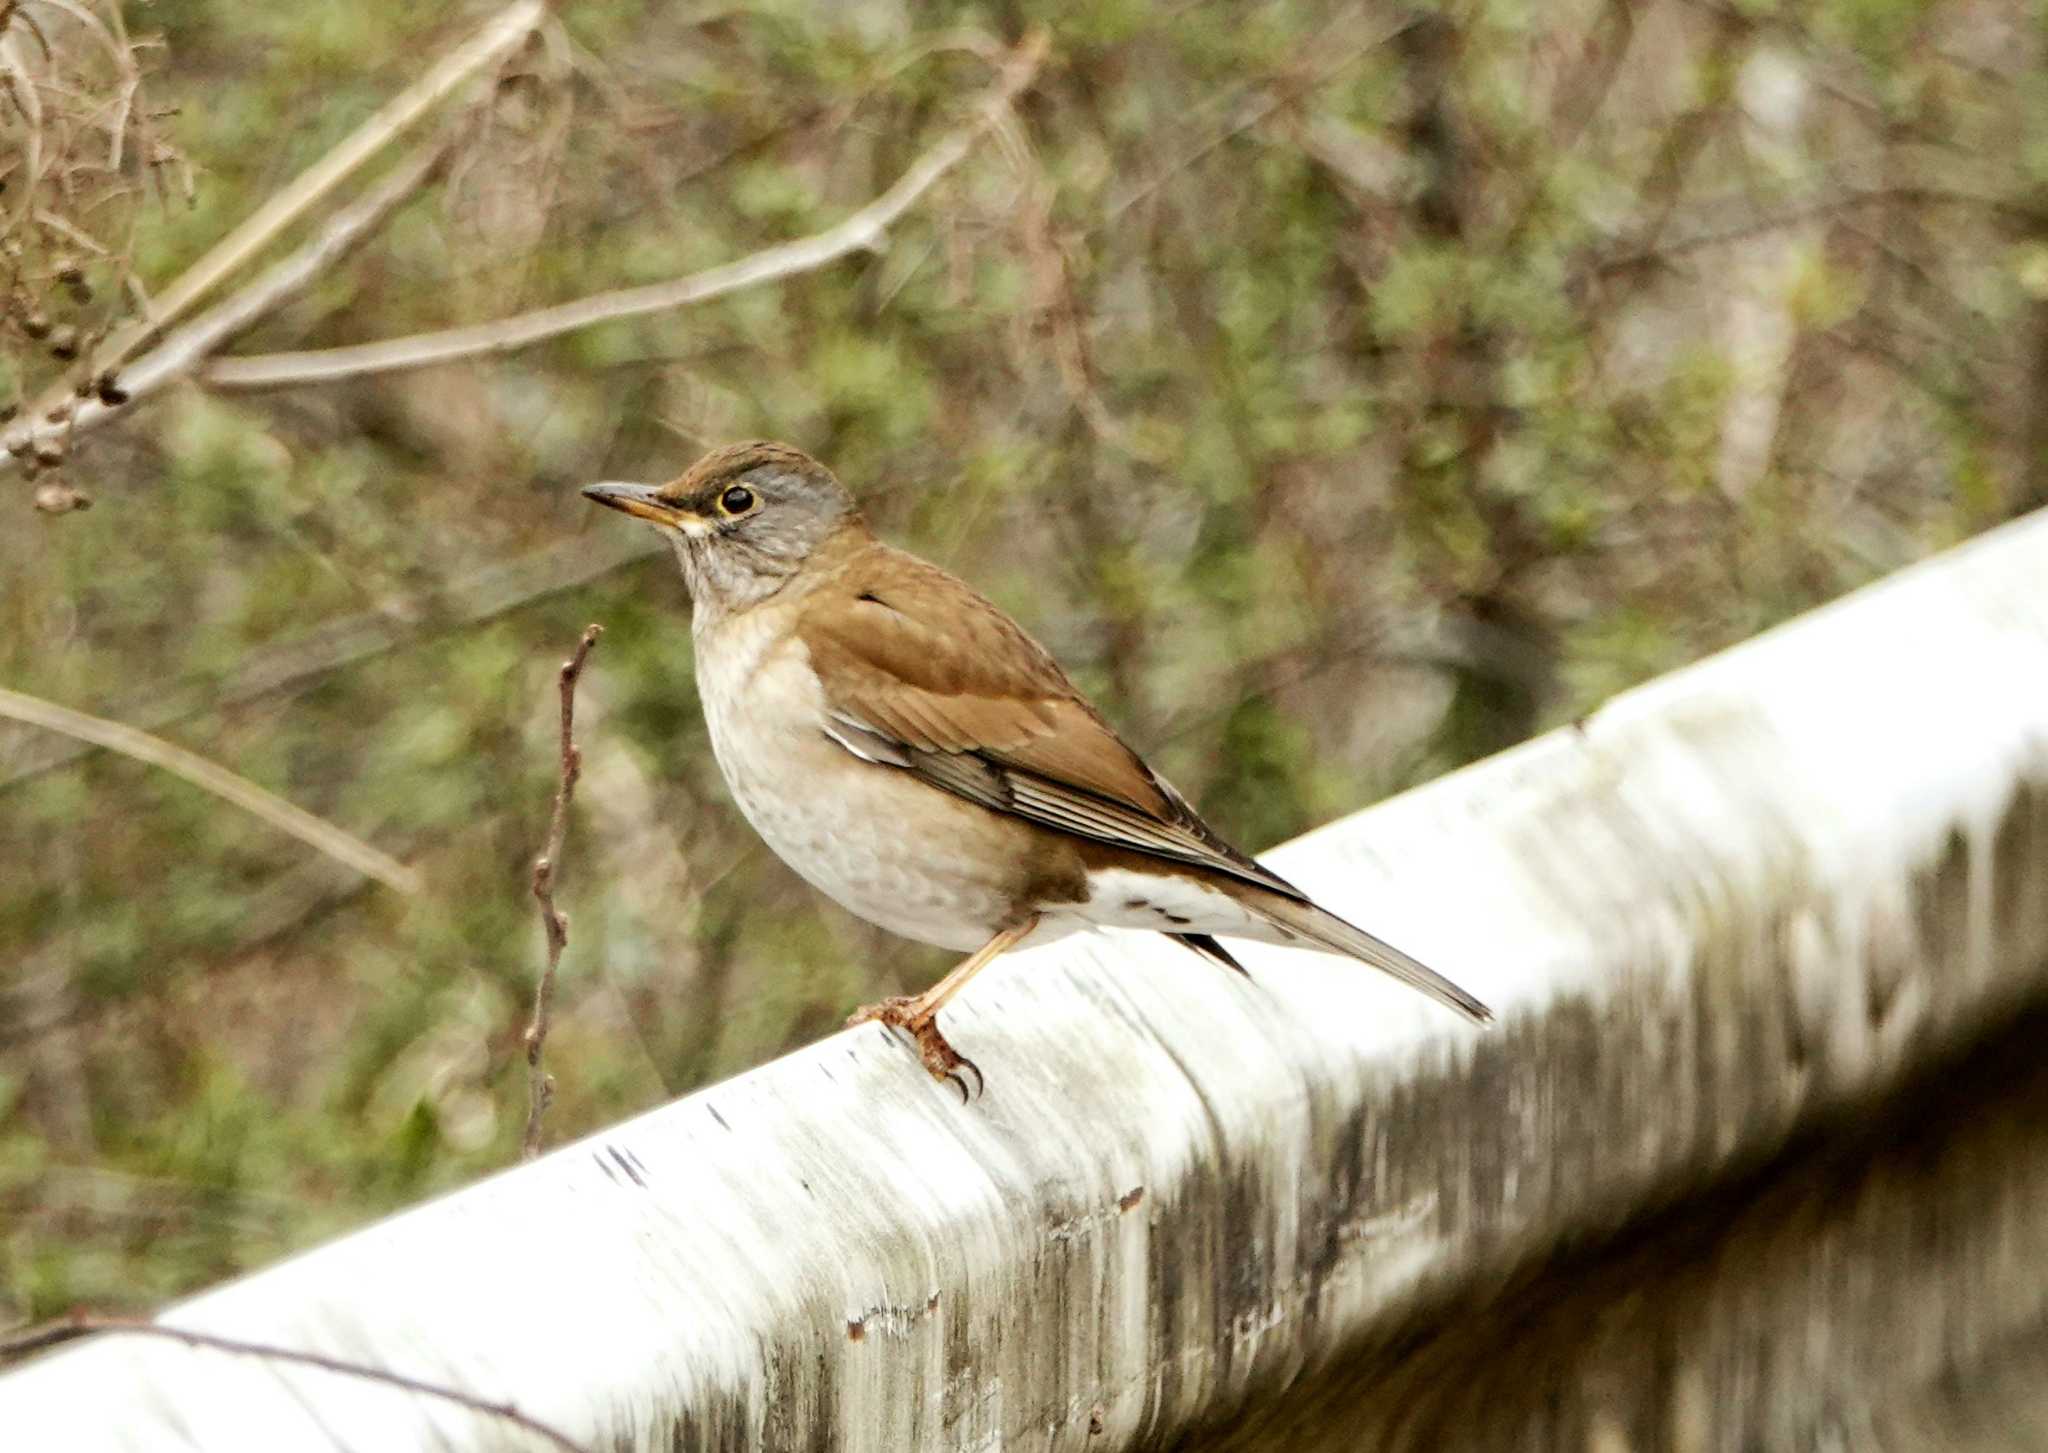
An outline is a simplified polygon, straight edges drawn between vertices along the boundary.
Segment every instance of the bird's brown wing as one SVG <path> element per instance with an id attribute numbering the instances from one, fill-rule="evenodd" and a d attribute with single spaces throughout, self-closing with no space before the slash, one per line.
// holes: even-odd
<path id="1" fill-rule="evenodd" d="M 867 570 L 817 590 L 805 601 L 796 627 L 824 690 L 830 717 L 827 734 L 855 756 L 912 772 L 938 788 L 1020 818 L 1100 842 L 1213 870 L 1297 900 L 1304 895 L 1220 839 L 1170 785 L 1153 773 L 1082 698 L 1051 656 L 1002 611 L 953 576 L 901 552 L 887 551 Z"/>

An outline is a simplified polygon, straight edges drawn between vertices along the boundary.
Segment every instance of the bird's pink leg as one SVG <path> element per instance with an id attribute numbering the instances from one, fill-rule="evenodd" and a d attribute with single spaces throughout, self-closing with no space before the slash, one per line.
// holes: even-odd
<path id="1" fill-rule="evenodd" d="M 1038 923 L 1036 916 L 999 932 L 925 992 L 914 996 L 897 996 L 860 1008 L 846 1021 L 850 1025 L 873 1021 L 908 1031 L 917 1046 L 925 1068 L 937 1080 L 958 1082 L 965 1100 L 967 1092 L 962 1070 L 972 1070 L 985 1089 L 985 1078 L 974 1063 L 954 1050 L 936 1025 L 936 1015 L 982 968 L 1027 936 Z"/>

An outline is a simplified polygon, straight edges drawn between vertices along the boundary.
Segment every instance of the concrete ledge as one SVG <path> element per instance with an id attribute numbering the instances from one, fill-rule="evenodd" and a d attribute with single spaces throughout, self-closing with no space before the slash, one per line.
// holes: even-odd
<path id="1" fill-rule="evenodd" d="M 852 1031 L 174 1309 L 166 1322 L 341 1356 L 518 1406 L 595 1448 L 1100 1449 L 1164 1443 L 1365 1365 L 1371 1374 L 1271 1446 L 1443 1446 L 1415 1430 L 1482 1430 L 1501 1447 L 1720 1447 L 1805 1426 L 1873 1356 L 1893 1387 L 1920 1386 L 2043 1325 L 2048 1279 L 2013 1270 L 1994 1298 L 1924 1280 L 1907 1308 L 1847 1286 L 1790 1307 L 1733 1298 L 1702 1322 L 1824 1348 L 1810 1357 L 1759 1357 L 1743 1336 L 1696 1339 L 1697 1360 L 1643 1389 L 1600 1387 L 1555 1361 L 1529 1368 L 1562 1379 L 1543 1396 L 1445 1403 L 1447 1384 L 1515 1355 L 1499 1292 L 1578 1248 L 1826 1145 L 1869 1104 L 2040 1014 L 2048 991 L 2048 520 L 2036 516 L 1613 703 L 1589 720 L 1325 829 L 1270 855 L 1301 886 L 1460 979 L 1503 1013 L 1485 1035 L 1369 974 L 1311 954 L 1243 946 L 1252 984 L 1140 936 L 1073 941 L 997 964 L 948 1016 L 949 1033 L 989 1073 L 989 1095 L 964 1110 L 877 1028 Z M 83 1449 L 497 1449 L 546 1445 L 447 1403 L 325 1374 L 133 1338 L 103 1338 L 0 1378 L 7 1446 Z M 1982 1231 L 2017 1255 L 2048 1243 L 2046 1198 Z M 1860 1329 L 1854 1357 L 1828 1357 L 1829 1313 L 1909 1319 Z M 1653 1416 L 1700 1408 L 1702 1441 L 1631 1436 Z M 1993 1179 L 2021 1163 L 1989 1151 L 1969 1163 Z"/>

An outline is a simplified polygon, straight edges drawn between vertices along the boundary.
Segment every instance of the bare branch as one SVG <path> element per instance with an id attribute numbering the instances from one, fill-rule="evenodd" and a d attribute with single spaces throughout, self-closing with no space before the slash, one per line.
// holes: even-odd
<path id="1" fill-rule="evenodd" d="M 369 374 L 419 368 L 456 360 L 505 353 L 595 324 L 673 309 L 817 269 L 848 254 L 880 247 L 888 229 L 965 155 L 1035 78 L 1047 51 L 1047 38 L 1040 32 L 1026 39 L 1005 61 L 999 81 L 977 106 L 975 118 L 947 135 L 924 154 L 886 191 L 834 227 L 680 279 L 600 294 L 490 322 L 359 345 L 212 361 L 201 373 L 207 383 L 223 389 L 253 389 L 326 382 Z"/>
<path id="2" fill-rule="evenodd" d="M 94 354 L 88 377 L 117 371 L 213 289 L 324 200 L 363 165 L 445 99 L 518 46 L 547 15 L 547 0 L 516 0 L 408 88 L 388 102 L 344 140 L 275 195 L 198 260 L 155 299 L 154 313 L 126 326 Z M 73 392 L 69 383 L 52 386 L 35 404 L 29 415 L 39 426 L 62 412 Z"/>
<path id="3" fill-rule="evenodd" d="M 524 1038 L 529 1074 L 530 1103 L 521 1158 L 535 1159 L 541 1148 L 542 1121 L 553 1096 L 553 1081 L 544 1070 L 544 1047 L 551 1023 L 552 1001 L 558 965 L 567 941 L 568 920 L 555 906 L 553 891 L 566 831 L 568 812 L 581 771 L 581 755 L 573 740 L 574 695 L 577 681 L 603 627 L 593 624 L 585 629 L 571 658 L 559 670 L 559 781 L 543 851 L 534 864 L 530 886 L 539 906 L 546 944 L 546 965 L 536 988 L 533 1016 Z"/>
<path id="4" fill-rule="evenodd" d="M 469 1410 L 502 1420 L 544 1438 L 565 1453 L 591 1453 L 586 1446 L 545 1422 L 519 1410 L 510 1402 L 494 1402 L 454 1388 L 323 1354 L 275 1346 L 133 1318 L 106 1316 L 80 1312 L 61 1320 L 0 1339 L 0 1365 L 64 1343 L 97 1334 L 118 1333 L 159 1337 L 189 1346 L 313 1368 L 447 1401 Z"/>
<path id="5" fill-rule="evenodd" d="M 166 769 L 362 873 L 406 894 L 418 893 L 421 885 L 416 872 L 361 840 L 209 760 L 129 726 L 93 716 L 13 690 L 0 687 L 0 716 L 69 735 Z"/>
<path id="6" fill-rule="evenodd" d="M 449 135 L 415 149 L 365 195 L 336 215 L 315 235 L 249 285 L 174 332 L 118 375 L 108 369 L 99 376 L 108 382 L 95 397 L 80 400 L 63 421 L 34 418 L 26 429 L 9 436 L 10 449 L 19 441 L 27 447 L 62 440 L 105 423 L 115 415 L 190 374 L 213 353 L 310 286 L 382 225 L 440 167 L 454 138 Z"/>
<path id="7" fill-rule="evenodd" d="M 242 268 L 429 112 L 521 44 L 547 15 L 547 0 L 516 0 L 364 123 L 225 236 L 109 340 L 92 348 L 74 376 L 54 380 L 25 412 L 25 426 L 9 431 L 5 446 L 12 457 L 46 465 L 60 461 L 83 413 L 96 423 L 135 392 L 120 379 L 126 367 L 204 297 Z M 215 348 L 263 314 L 231 304 L 182 348 L 163 353 L 158 384 L 189 370 L 207 348 Z M 381 185 L 347 224 L 302 249 L 297 263 L 322 253 L 331 260 L 391 212 L 407 192 Z M 271 307 L 305 282 L 289 284 L 289 263 L 269 274 L 255 295 L 272 294 Z M 425 160 L 418 153 L 398 168 L 407 175 Z M 0 34 L 0 48 L 13 42 Z"/>

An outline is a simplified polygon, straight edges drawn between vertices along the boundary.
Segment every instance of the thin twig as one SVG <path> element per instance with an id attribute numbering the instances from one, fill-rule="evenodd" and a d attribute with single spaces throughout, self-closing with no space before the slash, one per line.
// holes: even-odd
<path id="1" fill-rule="evenodd" d="M 352 174 L 456 90 L 519 46 L 547 14 L 547 0 L 515 0 L 408 88 L 388 102 L 343 141 L 267 201 L 155 297 L 155 312 L 126 326 L 93 355 L 93 375 L 118 370 L 214 288 L 325 199 Z M 37 401 L 30 416 L 45 421 L 68 401 L 72 392 L 69 382 L 59 382 Z"/>
<path id="2" fill-rule="evenodd" d="M 532 869 L 531 890 L 539 905 L 546 946 L 546 965 L 536 988 L 533 1016 L 524 1038 L 529 1074 L 530 1103 L 521 1157 L 530 1160 L 540 1153 L 543 1118 L 553 1096 L 553 1080 L 544 1070 L 544 1049 L 551 1022 L 552 1001 L 558 965 L 567 942 L 568 919 L 556 909 L 553 894 L 573 793 L 581 772 L 581 754 L 573 740 L 574 695 L 577 681 L 603 627 L 594 623 L 585 629 L 572 656 L 559 669 L 559 784 L 554 798 L 550 825 L 543 849 Z"/>
<path id="3" fill-rule="evenodd" d="M 223 389 L 255 389 L 324 382 L 509 352 L 595 324 L 670 310 L 820 268 L 850 253 L 880 248 L 888 229 L 961 160 L 1035 78 L 1047 51 L 1046 36 L 1039 32 L 1026 39 L 1006 60 L 1001 78 L 976 108 L 975 118 L 947 135 L 919 158 L 889 189 L 835 226 L 680 279 L 608 292 L 486 323 L 412 335 L 366 344 L 211 361 L 201 373 L 206 382 Z"/>
<path id="4" fill-rule="evenodd" d="M 0 687 L 0 716 L 69 735 L 160 767 L 241 808 L 346 865 L 401 892 L 414 895 L 421 887 L 418 873 L 361 840 L 209 760 L 135 728 L 80 712 L 18 691 Z"/>
<path id="5" fill-rule="evenodd" d="M 591 1449 L 551 1425 L 520 1410 L 510 1402 L 496 1402 L 454 1388 L 323 1354 L 269 1345 L 132 1318 L 76 1313 L 68 1317 L 0 1340 L 0 1364 L 80 1338 L 101 1333 L 124 1333 L 159 1337 L 189 1346 L 303 1366 L 372 1382 L 445 1401 L 475 1412 L 503 1420 L 547 1440 L 565 1453 L 591 1453 Z"/>

